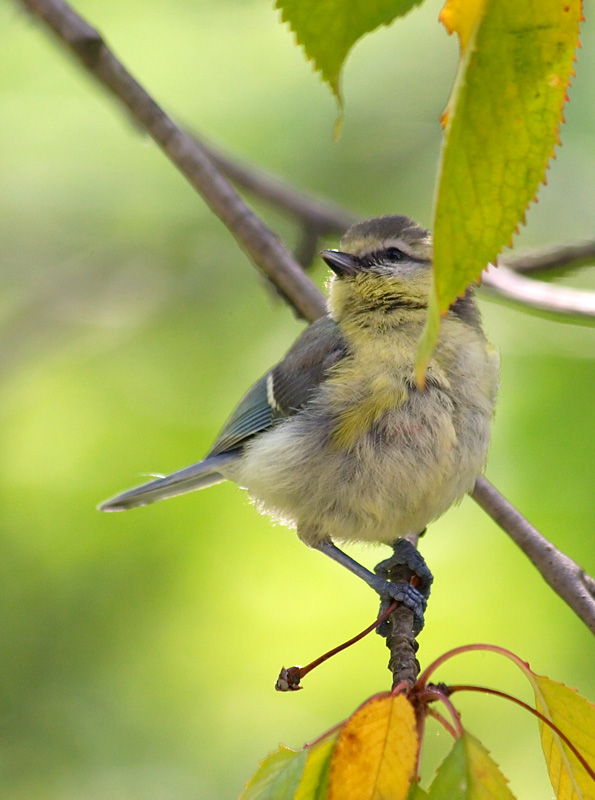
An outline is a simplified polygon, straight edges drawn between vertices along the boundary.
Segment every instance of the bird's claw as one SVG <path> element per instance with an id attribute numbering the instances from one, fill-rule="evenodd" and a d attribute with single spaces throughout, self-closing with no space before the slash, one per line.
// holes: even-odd
<path id="1" fill-rule="evenodd" d="M 434 578 L 423 557 L 414 545 L 405 539 L 398 539 L 393 546 L 394 551 L 392 556 L 378 564 L 375 568 L 376 573 L 389 580 L 392 572 L 399 567 L 407 567 L 417 578 L 417 588 L 422 595 L 427 599 L 429 597 L 432 583 Z"/>
<path id="2" fill-rule="evenodd" d="M 409 583 L 393 583 L 386 581 L 386 595 L 381 596 L 380 615 L 395 601 L 400 603 L 412 611 L 414 616 L 413 623 L 413 632 L 416 637 L 424 627 L 424 615 L 427 605 L 427 598 L 415 587 Z M 378 626 L 377 631 L 381 636 L 386 636 L 390 630 L 390 620 L 386 620 Z"/>
<path id="3" fill-rule="evenodd" d="M 405 539 L 399 539 L 393 546 L 394 551 L 391 557 L 379 563 L 375 569 L 376 573 L 385 579 L 386 583 L 385 590 L 382 594 L 380 614 L 384 612 L 393 601 L 397 601 L 414 612 L 413 631 L 416 637 L 424 627 L 424 616 L 433 580 L 433 576 L 417 548 Z M 387 620 L 378 626 L 377 632 L 385 637 L 390 631 L 390 622 Z M 412 573 L 411 582 L 406 582 L 407 573 Z"/>

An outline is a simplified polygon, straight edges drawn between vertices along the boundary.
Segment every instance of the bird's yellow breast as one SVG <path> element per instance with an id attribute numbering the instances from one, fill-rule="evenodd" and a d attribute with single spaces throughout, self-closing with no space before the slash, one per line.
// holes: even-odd
<path id="1" fill-rule="evenodd" d="M 349 357 L 334 368 L 328 384 L 331 405 L 335 413 L 336 422 L 331 438 L 332 445 L 341 449 L 349 449 L 378 422 L 386 412 L 400 407 L 408 399 L 409 391 L 406 380 L 411 371 L 412 358 L 407 353 L 407 348 L 398 348 L 386 337 L 376 337 L 362 336 L 355 350 L 356 355 Z"/>

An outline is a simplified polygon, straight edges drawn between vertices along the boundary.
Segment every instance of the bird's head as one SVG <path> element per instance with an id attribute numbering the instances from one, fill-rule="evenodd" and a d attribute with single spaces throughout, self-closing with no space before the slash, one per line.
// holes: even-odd
<path id="1" fill-rule="evenodd" d="M 352 226 L 342 238 L 339 250 L 323 250 L 321 256 L 333 271 L 329 294 L 329 309 L 332 317 L 339 322 L 346 317 L 379 314 L 387 318 L 387 312 L 394 311 L 397 318 L 403 312 L 426 309 L 431 282 L 432 240 L 430 233 L 405 216 L 383 216 L 358 223 Z"/>

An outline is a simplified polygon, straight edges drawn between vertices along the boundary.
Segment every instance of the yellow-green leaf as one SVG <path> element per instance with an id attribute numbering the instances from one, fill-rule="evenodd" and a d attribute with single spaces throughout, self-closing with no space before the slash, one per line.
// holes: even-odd
<path id="1" fill-rule="evenodd" d="M 460 739 L 456 741 L 451 751 L 439 768 L 429 791 L 428 800 L 515 800 L 505 778 L 482 744 L 474 737 L 465 731 Z"/>
<path id="2" fill-rule="evenodd" d="M 543 676 L 533 674 L 532 682 L 534 687 L 537 710 L 557 726 L 573 744 L 591 767 L 595 770 L 595 706 L 583 698 L 574 690 Z M 574 755 L 549 726 L 540 722 L 542 745 L 551 781 L 558 800 L 595 800 L 595 783 Z"/>
<path id="3" fill-rule="evenodd" d="M 448 0 L 441 16 L 449 31 L 458 33 L 461 43 L 461 58 L 457 76 L 445 116 L 445 134 L 436 194 L 434 221 L 434 321 L 426 328 L 423 346 L 425 354 L 435 346 L 438 314 L 446 311 L 452 303 L 510 241 L 545 176 L 548 161 L 556 143 L 578 38 L 579 23 L 582 17 L 580 0 Z"/>
<path id="4" fill-rule="evenodd" d="M 331 734 L 320 741 L 306 748 L 307 756 L 306 764 L 294 800 L 326 800 L 328 791 L 328 783 L 331 760 L 334 748 L 341 729 L 337 729 Z"/>
<path id="5" fill-rule="evenodd" d="M 406 800 L 415 770 L 418 746 L 414 709 L 404 696 L 385 693 L 369 700 L 344 724 L 334 749 L 331 764 L 328 795 L 329 800 Z"/>
<path id="6" fill-rule="evenodd" d="M 424 390 L 426 374 L 430 361 L 438 339 L 440 328 L 440 312 L 435 288 L 433 285 L 431 291 L 429 298 L 427 318 L 419 341 L 415 366 L 415 377 L 417 386 L 420 390 Z"/>
<path id="7" fill-rule="evenodd" d="M 418 782 L 414 781 L 411 787 L 407 800 L 429 800 L 429 797 L 426 791 L 420 787 Z"/>
<path id="8" fill-rule="evenodd" d="M 428 800 L 464 800 L 468 797 L 467 764 L 464 743 L 462 739 L 458 739 L 438 769 L 428 794 Z"/>
<path id="9" fill-rule="evenodd" d="M 258 770 L 250 780 L 240 796 L 240 800 L 293 800 L 299 785 L 307 758 L 306 750 L 294 751 L 281 746 L 278 751 L 267 756 L 261 763 Z"/>
<path id="10" fill-rule="evenodd" d="M 465 731 L 462 738 L 464 743 L 467 763 L 468 795 L 469 800 L 514 800 L 514 796 L 510 790 L 506 779 L 500 771 L 498 767 L 480 741 Z"/>
<path id="11" fill-rule="evenodd" d="M 343 64 L 349 52 L 358 39 L 382 25 L 388 25 L 396 18 L 405 14 L 423 0 L 276 0 L 276 7 L 281 10 L 282 20 L 288 23 L 295 34 L 297 42 L 303 47 L 308 58 L 312 60 L 316 68 L 330 87 L 341 107 L 342 101 L 340 77 Z"/>
<path id="12" fill-rule="evenodd" d="M 461 0 L 449 0 L 443 12 L 450 29 L 459 31 L 464 49 L 447 121 L 434 223 L 436 278 L 436 289 L 441 311 L 446 310 L 452 302 L 510 240 L 545 175 L 548 160 L 558 139 L 558 131 L 578 38 L 581 5 L 579 0 L 486 0 L 464 4 L 470 9 L 471 31 L 463 13 L 452 14 Z"/>

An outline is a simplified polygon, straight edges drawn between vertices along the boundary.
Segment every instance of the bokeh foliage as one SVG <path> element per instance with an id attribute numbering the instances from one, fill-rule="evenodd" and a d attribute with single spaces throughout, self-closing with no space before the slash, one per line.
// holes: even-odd
<path id="1" fill-rule="evenodd" d="M 225 231 L 151 143 L 129 125 L 120 110 L 11 3 L 0 5 L 0 104 L 1 363 L 0 644 L 0 799 L 234 798 L 260 758 L 280 742 L 298 747 L 353 711 L 366 696 L 388 687 L 387 654 L 376 636 L 315 672 L 296 696 L 277 695 L 272 687 L 280 665 L 304 662 L 369 623 L 376 610 L 370 591 L 255 513 L 239 490 L 228 484 L 125 515 L 99 515 L 94 505 L 149 472 L 165 472 L 201 458 L 240 393 L 280 355 L 300 328 L 283 305 L 270 296 Z M 456 69 L 457 47 L 436 22 L 439 4 L 432 2 L 357 46 L 346 69 L 347 116 L 341 141 L 332 143 L 335 107 L 266 2 L 86 0 L 76 7 L 100 29 L 130 69 L 177 118 L 307 190 L 319 192 L 365 216 L 398 211 L 430 224 L 432 189 L 440 141 L 439 119 Z M 562 326 L 483 302 L 486 328 L 503 355 L 502 388 L 488 477 L 561 547 L 595 573 L 592 477 L 593 338 L 590 329 Z M 595 698 L 593 638 L 542 582 L 530 565 L 469 499 L 430 529 L 422 548 L 437 578 L 419 653 L 424 664 L 446 648 L 473 641 L 492 641 L 516 651 L 537 669 Z M 528 247 L 592 235 L 595 203 L 595 110 L 591 99 L 595 64 L 595 28 L 587 22 L 558 159 L 518 244 Z M 550 792 L 531 720 L 476 697 L 461 699 L 466 722 L 503 766 L 518 797 L 540 800 Z M 440 677 L 526 691 L 502 666 L 472 656 Z M 297 235 L 287 220 L 262 208 L 268 220 L 291 242 Z M 434 764 L 446 751 L 439 735 L 426 756 Z M 361 549 L 354 553 L 373 565 L 385 551 Z M 574 277 L 574 285 L 593 285 L 592 272 Z"/>

